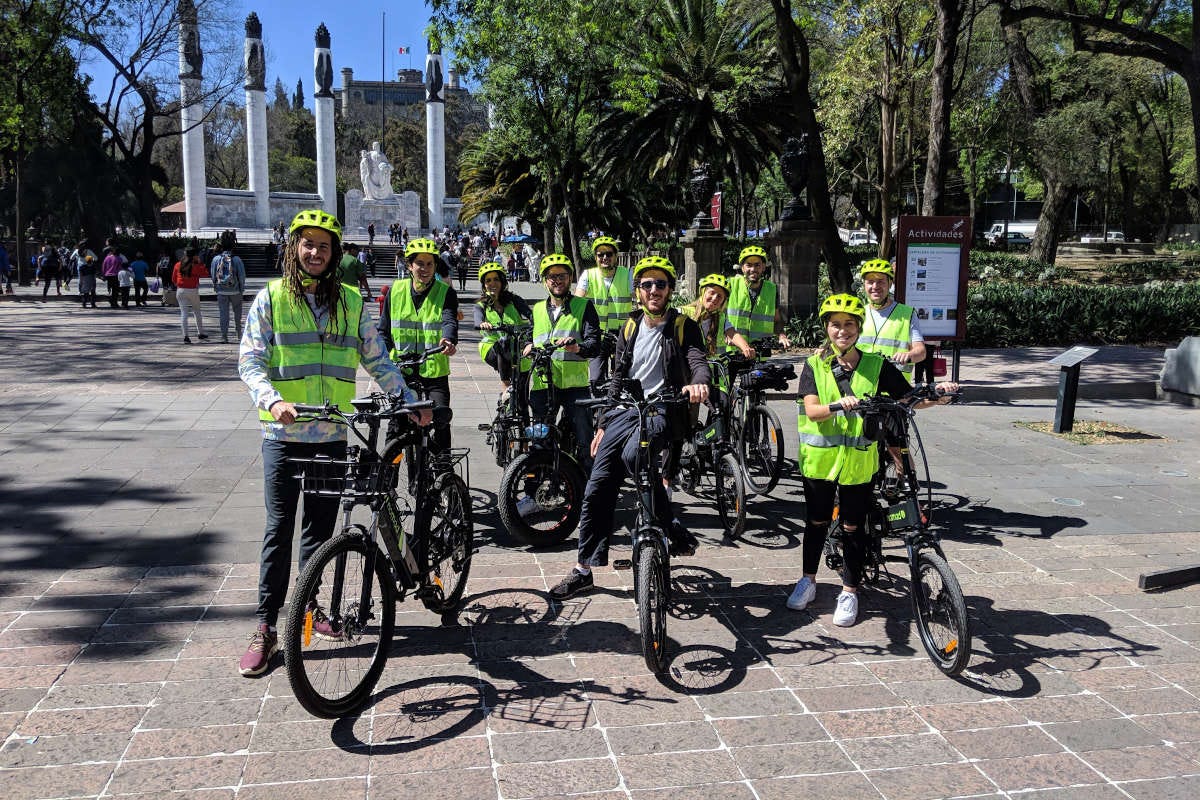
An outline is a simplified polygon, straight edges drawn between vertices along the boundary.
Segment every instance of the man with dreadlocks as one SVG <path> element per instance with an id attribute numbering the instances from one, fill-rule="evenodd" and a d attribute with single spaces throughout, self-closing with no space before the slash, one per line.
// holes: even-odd
<path id="1" fill-rule="evenodd" d="M 357 288 L 341 283 L 337 266 L 341 260 L 341 227 L 335 217 L 318 209 L 299 212 L 291 223 L 283 257 L 283 277 L 269 282 L 252 303 L 239 349 L 239 373 L 260 413 L 266 521 L 260 568 L 258 624 L 239 666 L 242 676 L 263 675 L 279 645 L 275 626 L 290 580 L 291 550 L 300 485 L 287 467 L 289 458 L 345 457 L 348 438 L 343 426 L 330 422 L 297 420 L 295 404 L 322 404 L 330 400 L 346 408 L 355 395 L 357 368 L 363 365 L 385 391 L 416 399 L 390 359 Z M 333 534 L 339 499 L 309 496 L 304 499 L 299 567 Z M 321 609 L 313 608 L 314 631 L 321 637 L 339 636 Z M 423 410 L 417 417 L 422 426 L 431 422 L 431 411 Z"/>

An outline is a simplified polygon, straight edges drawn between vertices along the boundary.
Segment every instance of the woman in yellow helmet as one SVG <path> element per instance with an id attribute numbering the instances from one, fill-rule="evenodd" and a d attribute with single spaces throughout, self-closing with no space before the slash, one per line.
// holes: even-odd
<path id="1" fill-rule="evenodd" d="M 843 543 L 845 562 L 842 574 L 842 590 L 837 599 L 832 622 L 843 627 L 854 625 L 858 614 L 857 591 L 862 575 L 867 543 L 862 531 L 870 498 L 871 482 L 879 463 L 876 441 L 864 434 L 862 417 L 851 413 L 865 394 L 901 397 L 912 388 L 897 367 L 880 354 L 862 352 L 856 346 L 867 311 L 860 299 L 852 294 L 833 294 L 823 302 L 819 312 L 828 338 L 823 346 L 806 360 L 799 379 L 799 391 L 804 403 L 799 419 L 800 459 L 807 515 L 803 547 L 803 575 L 787 600 L 788 609 L 804 610 L 816 597 L 815 579 L 837 498 L 839 517 L 846 535 Z M 947 391 L 958 390 L 955 383 L 942 384 Z M 839 404 L 841 411 L 830 411 L 831 404 Z"/>
<path id="2" fill-rule="evenodd" d="M 474 306 L 474 328 L 482 333 L 479 348 L 481 358 L 498 373 L 504 389 L 508 390 L 512 379 L 513 367 L 507 347 L 507 335 L 496 330 L 497 326 L 504 324 L 513 325 L 531 321 L 532 312 L 526 300 L 508 290 L 508 280 L 504 266 L 494 262 L 484 262 L 478 271 L 481 290 L 479 300 Z"/>
<path id="3" fill-rule="evenodd" d="M 728 301 L 730 290 L 729 279 L 720 274 L 710 274 L 699 281 L 699 298 L 692 303 L 681 307 L 681 311 L 696 322 L 700 327 L 709 355 L 716 355 L 718 351 L 717 343 L 719 338 L 725 343 L 737 347 L 746 357 L 754 357 L 754 350 L 742 335 L 735 328 L 724 313 Z"/>

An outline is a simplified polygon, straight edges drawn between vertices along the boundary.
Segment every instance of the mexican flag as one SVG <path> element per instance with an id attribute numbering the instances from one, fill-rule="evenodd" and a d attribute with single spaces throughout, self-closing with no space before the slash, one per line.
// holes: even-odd
<path id="1" fill-rule="evenodd" d="M 402 55 L 411 54 L 412 48 L 410 47 L 398 47 L 398 53 Z"/>

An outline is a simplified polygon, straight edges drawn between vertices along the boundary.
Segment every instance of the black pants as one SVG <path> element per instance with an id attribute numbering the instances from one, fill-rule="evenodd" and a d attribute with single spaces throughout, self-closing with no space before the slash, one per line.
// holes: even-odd
<path id="1" fill-rule="evenodd" d="M 571 421 L 577 442 L 577 453 L 580 465 L 586 474 L 592 469 L 592 459 L 590 453 L 590 445 L 593 437 L 591 409 L 577 405 L 578 401 L 590 399 L 590 393 L 587 387 L 557 389 L 557 402 L 563 409 L 564 415 Z M 547 419 L 548 413 L 549 390 L 533 390 L 529 394 L 529 404 L 534 419 Z"/>
<path id="2" fill-rule="evenodd" d="M 803 542 L 803 574 L 816 574 L 821 561 L 836 494 L 839 502 L 839 518 L 843 524 L 855 527 L 854 532 L 846 531 L 842 541 L 843 545 L 844 564 L 841 577 L 845 586 L 857 587 L 860 583 L 866 558 L 867 538 L 864 528 L 867 507 L 870 500 L 871 483 L 852 485 L 840 485 L 834 482 L 803 477 L 803 483 L 808 522 Z"/>
<path id="3" fill-rule="evenodd" d="M 638 417 L 636 409 L 628 409 L 605 421 L 604 435 L 596 454 L 592 470 L 586 486 L 579 525 L 578 561 L 585 566 L 602 566 L 608 564 L 608 547 L 614 528 L 614 517 L 621 485 L 626 476 L 636 476 L 639 454 Z M 672 508 L 661 480 L 655 480 L 652 485 L 657 521 L 664 531 L 671 532 Z M 666 441 L 666 417 L 660 414 L 648 420 L 651 457 L 658 457 Z"/>
<path id="4" fill-rule="evenodd" d="M 338 459 L 345 458 L 346 442 L 304 443 L 264 439 L 262 445 L 266 523 L 261 553 L 258 616 L 259 622 L 274 626 L 290 582 L 290 566 L 297 508 L 300 498 L 301 484 L 295 477 L 297 467 L 288 462 L 289 458 L 310 458 L 323 455 Z M 299 569 L 303 568 L 308 559 L 333 533 L 339 507 L 339 498 L 308 495 L 304 496 L 299 558 Z"/>
<path id="5" fill-rule="evenodd" d="M 117 276 L 105 276 L 108 292 L 108 299 L 111 307 L 116 308 L 118 304 L 119 288 L 119 280 Z"/>
<path id="6" fill-rule="evenodd" d="M 149 288 L 148 281 L 144 278 L 139 280 L 135 278 L 134 285 L 134 292 L 135 304 L 139 306 L 148 305 L 148 300 Z"/>
<path id="7" fill-rule="evenodd" d="M 512 380 L 513 366 L 508 348 L 504 346 L 503 341 L 494 345 L 488 352 L 484 359 L 487 364 L 496 370 L 501 380 L 506 382 Z"/>
<path id="8" fill-rule="evenodd" d="M 449 375 L 436 378 L 414 377 L 409 381 L 414 390 L 421 389 L 433 403 L 434 408 L 450 407 Z M 450 425 L 435 429 L 431 441 L 431 453 L 435 454 L 447 451 L 451 446 L 451 436 Z"/>

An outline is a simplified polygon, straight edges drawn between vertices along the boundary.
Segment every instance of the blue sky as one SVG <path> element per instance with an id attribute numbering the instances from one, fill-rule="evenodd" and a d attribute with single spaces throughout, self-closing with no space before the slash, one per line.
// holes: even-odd
<path id="1" fill-rule="evenodd" d="M 240 19 L 255 10 L 262 22 L 267 58 L 267 86 L 270 91 L 277 76 L 281 78 L 290 95 L 298 78 L 304 79 L 306 103 L 311 107 L 313 76 L 313 36 L 319 23 L 324 22 L 330 33 L 335 74 L 334 87 L 341 86 L 340 70 L 344 67 L 353 68 L 356 79 L 377 80 L 381 73 L 381 58 L 386 52 L 386 76 L 392 80 L 397 69 L 411 67 L 423 70 L 427 44 L 423 35 L 430 12 L 424 0 L 393 0 L 383 3 L 378 0 L 338 0 L 334 2 L 259 0 L 241 0 Z M 399 55 L 397 49 L 403 45 L 412 48 L 411 55 Z M 381 22 L 385 22 L 384 38 L 380 33 Z M 386 21 L 380 18 L 386 11 Z"/>

